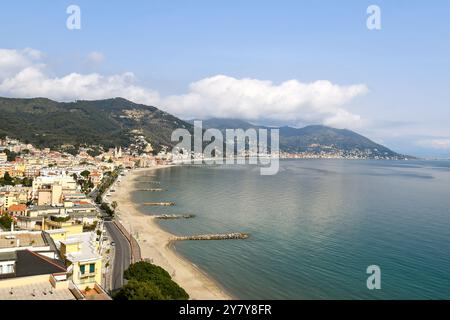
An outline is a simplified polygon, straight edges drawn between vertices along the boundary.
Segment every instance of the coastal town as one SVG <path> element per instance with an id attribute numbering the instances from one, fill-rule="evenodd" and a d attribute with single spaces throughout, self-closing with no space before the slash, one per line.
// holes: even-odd
<path id="1" fill-rule="evenodd" d="M 112 184 L 128 170 L 135 168 L 146 168 L 166 165 L 169 161 L 167 153 L 161 153 L 155 156 L 150 153 L 135 154 L 128 149 L 114 148 L 93 156 L 83 149 L 76 154 L 46 149 L 39 149 L 30 144 L 6 137 L 0 140 L 0 299 L 24 300 L 43 299 L 71 300 L 76 299 L 111 299 L 110 292 L 122 286 L 124 267 L 137 259 L 134 240 L 120 222 L 112 219 L 118 203 L 105 201 Z M 130 248 L 121 248 L 119 255 L 115 244 L 120 241 Z M 149 144 L 147 150 L 152 151 Z"/>
<path id="2" fill-rule="evenodd" d="M 38 148 L 29 143 L 6 137 L 0 139 L 0 299 L 111 299 L 128 281 L 124 274 L 136 263 L 144 261 L 161 267 L 184 288 L 178 297 L 198 299 L 227 299 L 231 298 L 220 286 L 190 263 L 170 249 L 171 242 L 187 240 L 209 240 L 248 239 L 248 234 L 240 232 L 176 236 L 161 229 L 153 220 L 191 219 L 195 214 L 165 214 L 143 215 L 138 206 L 157 207 L 170 207 L 176 204 L 172 201 L 155 201 L 136 204 L 129 196 L 133 190 L 159 194 L 165 190 L 149 171 L 183 163 L 198 163 L 193 160 L 205 160 L 203 154 L 191 152 L 171 153 L 166 146 L 156 153 L 152 146 L 139 132 L 134 132 L 134 142 L 126 147 L 119 146 L 106 149 L 100 146 L 81 146 L 63 145 L 56 149 Z M 277 157 L 283 158 L 368 159 L 370 154 L 356 151 L 348 153 L 335 152 L 276 153 Z M 232 156 L 246 158 L 260 156 L 243 150 L 243 154 L 236 154 Z M 136 189 L 136 183 L 147 177 L 146 188 Z"/>

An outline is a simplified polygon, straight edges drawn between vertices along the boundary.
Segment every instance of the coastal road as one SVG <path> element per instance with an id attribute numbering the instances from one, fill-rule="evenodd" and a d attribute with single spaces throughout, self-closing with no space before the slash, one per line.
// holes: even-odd
<path id="1" fill-rule="evenodd" d="M 131 250 L 129 242 L 117 227 L 112 221 L 105 221 L 104 224 L 108 233 L 113 241 L 115 242 L 115 251 L 114 262 L 112 272 L 112 290 L 120 289 L 124 283 L 124 279 L 123 274 L 130 264 L 131 258 Z"/>

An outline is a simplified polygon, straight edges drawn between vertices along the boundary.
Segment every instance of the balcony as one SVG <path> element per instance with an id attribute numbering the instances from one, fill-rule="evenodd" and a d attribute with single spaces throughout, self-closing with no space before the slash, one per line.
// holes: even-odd
<path id="1" fill-rule="evenodd" d="M 94 278 L 95 276 L 95 272 L 87 272 L 83 273 L 79 272 L 79 279 Z"/>

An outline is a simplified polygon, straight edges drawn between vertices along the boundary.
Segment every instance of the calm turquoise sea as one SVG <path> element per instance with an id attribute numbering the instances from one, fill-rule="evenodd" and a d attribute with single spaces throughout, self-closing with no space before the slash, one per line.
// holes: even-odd
<path id="1" fill-rule="evenodd" d="M 176 244 L 176 250 L 217 280 L 224 288 L 238 298 L 251 299 L 450 299 L 450 161 L 356 161 L 334 160 L 281 160 L 280 173 L 274 176 L 261 176 L 256 166 L 197 166 L 168 168 L 157 171 L 155 177 L 167 191 L 160 193 L 136 191 L 133 196 L 136 202 L 164 200 L 177 202 L 175 208 L 142 207 L 145 214 L 174 213 L 191 213 L 196 215 L 195 219 L 161 221 L 162 228 L 179 235 L 219 232 L 248 232 L 252 236 L 247 240 L 207 241 L 185 241 Z M 381 269 L 381 290 L 368 290 L 366 286 L 366 267 L 377 264 Z"/>

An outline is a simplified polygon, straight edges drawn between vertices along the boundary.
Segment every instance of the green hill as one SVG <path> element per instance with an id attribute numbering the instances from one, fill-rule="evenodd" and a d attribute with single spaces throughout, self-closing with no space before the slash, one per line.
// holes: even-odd
<path id="1" fill-rule="evenodd" d="M 83 144 L 92 145 L 101 145 L 108 148 L 119 145 L 128 146 L 132 141 L 131 130 L 140 130 L 157 151 L 162 145 L 169 146 L 174 145 L 170 140 L 171 132 L 177 128 L 184 128 L 191 129 L 191 125 L 177 118 L 154 107 L 133 103 L 127 100 L 120 98 L 92 101 L 80 101 L 65 103 L 57 102 L 44 98 L 22 99 L 0 98 L 0 135 L 14 137 L 33 144 L 39 147 L 47 147 L 56 148 L 63 144 L 79 145 Z"/>

